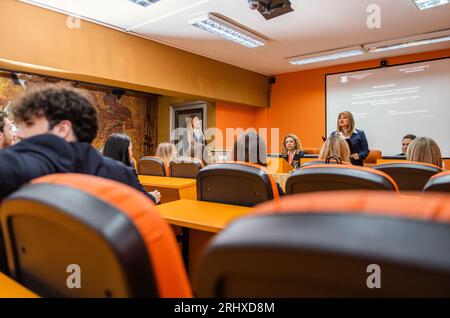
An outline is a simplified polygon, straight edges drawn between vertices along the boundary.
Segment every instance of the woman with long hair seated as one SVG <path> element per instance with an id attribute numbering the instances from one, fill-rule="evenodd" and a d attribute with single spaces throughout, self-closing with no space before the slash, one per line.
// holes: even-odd
<path id="1" fill-rule="evenodd" d="M 174 161 L 177 157 L 177 152 L 174 144 L 166 142 L 163 142 L 158 145 L 156 152 L 156 156 L 164 160 L 167 164 L 171 161 Z"/>
<path id="2" fill-rule="evenodd" d="M 339 163 L 350 163 L 350 150 L 348 145 L 346 141 L 341 137 L 337 135 L 332 136 L 328 137 L 323 145 L 319 154 L 319 159 L 329 161 L 333 160 Z"/>
<path id="3" fill-rule="evenodd" d="M 440 149 L 436 142 L 432 138 L 426 137 L 417 137 L 410 143 L 407 149 L 406 155 L 406 159 L 409 161 L 419 162 L 432 164 L 441 168 L 443 168 L 443 163 Z"/>
<path id="4" fill-rule="evenodd" d="M 300 140 L 296 135 L 291 133 L 291 134 L 286 135 L 283 139 L 283 148 L 282 157 L 287 161 L 295 168 L 296 168 L 300 165 L 300 161 L 304 154 Z"/>
<path id="5" fill-rule="evenodd" d="M 267 153 L 265 141 L 255 132 L 251 131 L 247 131 L 242 133 L 234 144 L 232 156 L 233 160 L 236 161 L 252 163 L 265 167 L 267 166 Z M 277 181 L 277 187 L 279 195 L 285 195 L 281 187 Z"/>
<path id="6" fill-rule="evenodd" d="M 132 150 L 132 143 L 130 138 L 127 134 L 116 133 L 109 136 L 104 146 L 103 151 L 103 156 L 122 162 L 125 165 L 131 168 L 136 175 L 135 167 L 132 163 L 131 159 L 133 155 Z M 161 198 L 161 193 L 157 190 L 151 192 L 147 192 L 155 203 L 159 203 Z"/>

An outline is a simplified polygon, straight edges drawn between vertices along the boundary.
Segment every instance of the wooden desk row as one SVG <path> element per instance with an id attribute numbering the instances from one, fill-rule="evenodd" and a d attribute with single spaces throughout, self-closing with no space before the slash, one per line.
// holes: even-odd
<path id="1" fill-rule="evenodd" d="M 184 199 L 189 199 L 196 200 L 197 196 L 196 187 L 196 181 L 197 180 L 193 179 L 166 177 L 139 175 L 139 180 L 144 187 L 146 191 L 150 191 L 159 190 L 161 194 L 161 203 L 165 203 L 177 200 Z"/>
<path id="2" fill-rule="evenodd" d="M 32 292 L 16 282 L 12 279 L 1 272 L 0 273 L 0 298 L 38 298 L 38 296 Z"/>

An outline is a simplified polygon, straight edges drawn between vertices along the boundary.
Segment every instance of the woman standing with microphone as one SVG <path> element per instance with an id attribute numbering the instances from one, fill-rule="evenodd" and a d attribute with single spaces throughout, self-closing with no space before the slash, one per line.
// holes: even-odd
<path id="1" fill-rule="evenodd" d="M 353 165 L 363 166 L 363 160 L 368 156 L 369 152 L 368 143 L 364 131 L 359 129 L 355 129 L 355 122 L 352 113 L 348 111 L 343 112 L 339 113 L 337 123 L 337 130 L 331 133 L 332 136 L 336 135 L 340 136 L 345 139 L 349 145 L 350 151 L 350 160 Z"/>

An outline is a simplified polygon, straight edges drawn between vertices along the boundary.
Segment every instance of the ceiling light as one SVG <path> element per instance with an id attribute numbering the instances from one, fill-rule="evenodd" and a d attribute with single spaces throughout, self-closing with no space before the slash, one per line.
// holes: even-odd
<path id="1" fill-rule="evenodd" d="M 161 0 L 128 0 L 143 7 L 147 7 L 152 4 L 159 2 Z"/>
<path id="2" fill-rule="evenodd" d="M 323 52 L 294 57 L 288 59 L 290 64 L 297 65 L 301 65 L 314 63 L 344 58 L 361 55 L 367 52 L 360 46 L 355 47 L 347 48 L 336 50 Z"/>
<path id="3" fill-rule="evenodd" d="M 448 4 L 450 3 L 450 0 L 413 0 L 414 4 L 416 5 L 419 10 L 424 10 L 433 8 L 439 6 L 443 5 Z"/>
<path id="4" fill-rule="evenodd" d="M 252 48 L 263 46 L 267 43 L 267 40 L 242 28 L 227 21 L 215 15 L 209 13 L 189 20 L 189 24 L 208 32 L 219 36 L 226 39 L 247 47 Z"/>
<path id="5" fill-rule="evenodd" d="M 423 45 L 426 45 L 438 43 L 450 41 L 450 30 L 446 30 L 448 31 L 436 32 L 417 36 L 386 42 L 382 42 L 369 44 L 364 46 L 366 50 L 372 53 L 385 52 L 385 51 L 394 50 L 412 47 Z"/>

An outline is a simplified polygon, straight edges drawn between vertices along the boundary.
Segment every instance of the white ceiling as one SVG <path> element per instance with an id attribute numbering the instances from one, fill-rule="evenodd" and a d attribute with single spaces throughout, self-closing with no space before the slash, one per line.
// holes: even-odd
<path id="1" fill-rule="evenodd" d="M 267 21 L 259 12 L 250 10 L 246 0 L 164 0 L 145 8 L 125 0 L 21 0 L 24 2 L 37 4 L 60 12 L 69 13 L 154 40 L 165 44 L 231 64 L 246 69 L 269 75 L 291 72 L 308 69 L 398 55 L 450 48 L 450 42 L 348 58 L 336 61 L 299 66 L 293 66 L 287 62 L 286 58 L 301 55 L 399 38 L 441 30 L 450 29 L 450 4 L 420 12 L 410 0 L 291 0 L 294 11 Z M 189 19 L 208 12 L 218 13 L 243 25 L 269 39 L 269 43 L 263 47 L 250 49 L 222 39 L 192 26 L 187 23 Z M 381 7 L 381 29 L 370 29 L 365 25 L 369 15 L 366 11 L 368 6 L 375 3 Z"/>

